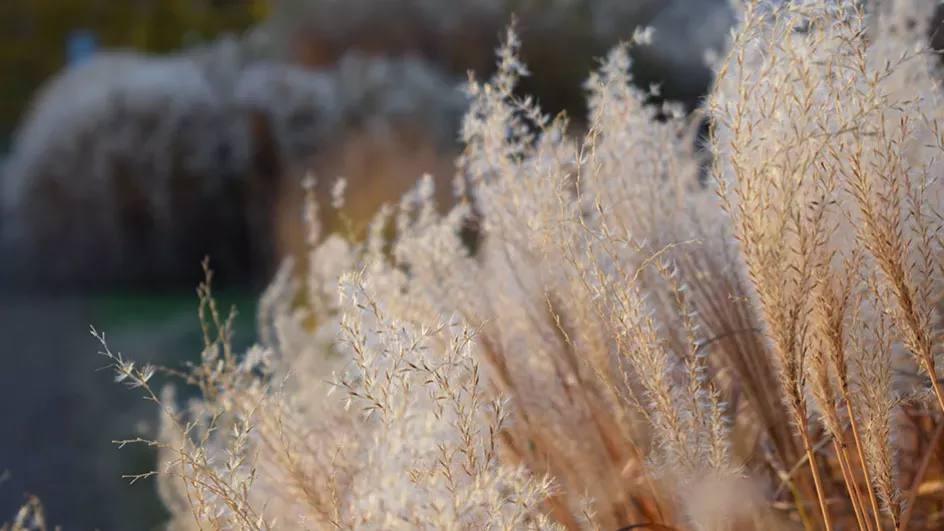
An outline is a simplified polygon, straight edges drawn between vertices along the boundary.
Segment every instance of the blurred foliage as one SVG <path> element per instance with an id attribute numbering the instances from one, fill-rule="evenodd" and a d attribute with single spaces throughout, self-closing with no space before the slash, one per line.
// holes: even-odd
<path id="1" fill-rule="evenodd" d="M 103 322 L 102 329 L 108 329 L 164 321 L 186 314 L 192 317 L 194 330 L 199 333 L 199 324 L 197 310 L 200 301 L 193 289 L 185 292 L 141 293 L 137 292 L 110 292 L 96 296 L 95 301 L 98 312 Z M 218 292 L 214 291 L 214 296 L 223 319 L 228 317 L 231 310 L 235 309 L 237 313 L 235 324 L 240 331 L 251 332 L 257 327 L 255 322 L 259 293 L 243 291 L 226 291 Z"/>
<path id="2" fill-rule="evenodd" d="M 4 144 L 3 136 L 15 128 L 34 90 L 65 65 L 69 35 L 75 30 L 86 30 L 94 33 L 99 48 L 131 48 L 152 52 L 166 52 L 228 32 L 241 32 L 267 16 L 269 0 L 1 0 L 0 5 L 0 76 L 4 81 L 0 86 L 0 148 Z"/>

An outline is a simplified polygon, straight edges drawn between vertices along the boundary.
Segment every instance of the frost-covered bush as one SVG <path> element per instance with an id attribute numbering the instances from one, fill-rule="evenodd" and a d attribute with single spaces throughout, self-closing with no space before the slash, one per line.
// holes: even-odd
<path id="1" fill-rule="evenodd" d="M 458 152 L 457 131 L 466 100 L 454 81 L 415 57 L 394 59 L 348 56 L 332 68 L 313 71 L 264 59 L 245 42 L 224 38 L 212 45 L 171 56 L 146 56 L 124 51 L 104 52 L 76 68 L 62 72 L 40 91 L 18 134 L 2 183 L 4 244 L 16 255 L 20 272 L 61 285 L 189 283 L 199 278 L 201 261 L 206 254 L 225 279 L 243 281 L 270 275 L 283 253 L 299 250 L 295 236 L 303 223 L 300 206 L 303 176 L 316 172 L 323 198 L 339 177 L 345 177 L 349 192 L 342 214 L 351 224 L 363 224 L 383 202 L 395 202 L 427 171 L 451 180 L 453 159 Z M 327 202 L 322 213 L 333 215 Z"/>
<path id="2" fill-rule="evenodd" d="M 234 101 L 239 111 L 266 128 L 265 133 L 270 136 L 276 150 L 275 156 L 288 164 L 295 164 L 311 156 L 325 140 L 332 128 L 347 111 L 343 95 L 338 92 L 338 83 L 329 73 L 306 70 L 270 61 L 252 64 L 242 72 L 235 85 L 233 92 Z"/>
<path id="3" fill-rule="evenodd" d="M 246 214 L 252 237 L 252 250 L 264 270 L 271 272 L 279 260 L 280 226 L 275 222 L 277 197 L 288 184 L 298 181 L 287 174 L 324 148 L 345 112 L 344 103 L 334 79 L 327 73 L 309 71 L 269 61 L 254 64 L 245 69 L 234 87 L 233 96 L 237 111 L 246 121 L 251 132 L 252 144 L 250 148 L 251 163 L 246 183 L 249 200 Z"/>
<path id="4" fill-rule="evenodd" d="M 123 51 L 102 53 L 77 67 L 60 72 L 39 92 L 16 135 L 2 181 L 3 238 L 25 272 L 53 282 L 82 283 L 141 281 L 156 283 L 175 278 L 192 278 L 200 272 L 199 262 L 208 251 L 218 258 L 222 268 L 236 267 L 246 259 L 238 255 L 239 213 L 236 183 L 244 176 L 248 162 L 249 131 L 219 92 L 224 72 L 211 73 L 206 64 L 219 65 L 225 61 L 199 61 L 187 54 L 159 58 Z"/>

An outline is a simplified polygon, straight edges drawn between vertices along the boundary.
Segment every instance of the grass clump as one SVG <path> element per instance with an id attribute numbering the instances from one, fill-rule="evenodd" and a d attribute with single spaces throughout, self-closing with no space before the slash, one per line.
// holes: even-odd
<path id="1" fill-rule="evenodd" d="M 652 109 L 628 77 L 628 48 L 616 47 L 587 82 L 590 131 L 576 142 L 566 135 L 567 121 L 544 116 L 532 102 L 512 96 L 525 71 L 514 30 L 508 32 L 496 75 L 486 83 L 470 82 L 455 189 L 458 206 L 441 216 L 430 177 L 376 217 L 363 244 L 319 234 L 319 216 L 310 211 L 311 252 L 305 277 L 307 309 L 293 306 L 298 287 L 288 261 L 259 303 L 259 344 L 240 357 L 230 348 L 231 327 L 215 306 L 207 283 L 201 289 L 205 350 L 187 380 L 202 390 L 202 399 L 182 407 L 147 384 L 152 372 L 111 354 L 120 379 L 143 388 L 162 410 L 161 467 L 154 472 L 177 529 L 627 529 L 909 529 L 938 527 L 943 401 L 939 387 L 941 244 L 941 122 L 944 114 L 934 58 L 926 51 L 920 14 L 931 5 L 901 0 L 867 10 L 854 2 L 751 3 L 740 9 L 727 56 L 717 59 L 718 82 L 705 108 L 712 120 L 712 178 L 705 186 L 691 137 L 698 126 L 679 108 Z M 463 247 L 459 232 L 474 207 L 484 240 L 474 255 Z M 382 238 L 389 225 L 397 230 L 392 244 Z"/>

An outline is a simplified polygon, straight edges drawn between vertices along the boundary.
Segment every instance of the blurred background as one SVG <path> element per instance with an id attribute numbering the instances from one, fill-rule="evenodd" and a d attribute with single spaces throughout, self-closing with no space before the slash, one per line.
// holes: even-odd
<path id="1" fill-rule="evenodd" d="M 361 238 L 366 222 L 383 202 L 396 202 L 427 171 L 435 177 L 438 205 L 451 206 L 454 160 L 462 148 L 458 133 L 467 101 L 463 89 L 469 71 L 482 80 L 494 72 L 496 50 L 512 14 L 516 15 L 524 60 L 532 74 L 521 83 L 521 93 L 533 95 L 548 114 L 567 113 L 578 135 L 586 117 L 582 84 L 606 51 L 644 25 L 655 29 L 651 43 L 633 50 L 633 74 L 640 88 L 661 87 L 652 104 L 673 101 L 692 111 L 712 83 L 704 53 L 722 48 L 733 17 L 723 0 L 2 0 L 0 12 L 0 338 L 0 522 L 11 520 L 29 493 L 41 497 L 49 522 L 69 530 L 146 530 L 159 528 L 166 515 L 150 479 L 132 484 L 121 475 L 153 471 L 155 455 L 143 446 L 118 449 L 113 440 L 155 436 L 155 406 L 115 382 L 89 326 L 105 332 L 111 350 L 134 360 L 175 368 L 197 357 L 200 347 L 196 286 L 203 279 L 202 260 L 208 255 L 221 308 L 237 307 L 235 347 L 242 351 L 253 341 L 255 300 L 283 258 L 294 255 L 304 268 L 305 228 L 302 218 L 302 179 L 314 173 L 322 223 L 328 231 L 345 226 L 348 237 Z M 330 209 L 330 191 L 337 177 L 346 178 L 345 206 L 339 211 Z"/>
<path id="2" fill-rule="evenodd" d="M 29 493 L 41 497 L 50 523 L 68 530 L 153 530 L 166 516 L 150 480 L 131 485 L 120 476 L 154 468 L 154 454 L 141 446 L 118 450 L 111 440 L 153 434 L 154 407 L 115 382 L 89 329 L 92 325 L 106 332 L 110 343 L 129 356 L 175 366 L 193 357 L 199 346 L 194 282 L 189 279 L 158 293 L 139 275 L 137 285 L 97 278 L 93 284 L 72 256 L 56 253 L 73 235 L 66 226 L 93 215 L 107 203 L 83 204 L 79 192 L 107 170 L 95 169 L 94 155 L 102 161 L 119 154 L 78 148 L 80 142 L 107 142 L 107 128 L 119 127 L 122 120 L 141 120 L 132 112 L 104 127 L 91 124 L 105 119 L 104 105 L 93 98 L 124 91 L 118 66 L 109 79 L 75 79 L 69 88 L 55 89 L 56 83 L 71 76 L 80 76 L 98 53 L 123 50 L 143 59 L 181 53 L 229 33 L 238 37 L 268 16 L 269 3 L 255 0 L 191 1 L 6 0 L 0 3 L 0 235 L 0 333 L 5 339 L 0 347 L 0 524 L 12 520 Z M 238 332 L 252 334 L 253 290 L 233 285 L 233 295 L 223 295 L 223 302 L 245 310 Z M 77 206 L 66 213 L 50 202 L 52 193 L 26 189 L 47 185 L 56 180 L 74 193 L 62 200 Z M 47 156 L 65 157 L 62 168 L 38 168 L 35 161 Z M 47 218 L 56 230 L 39 234 L 35 220 Z M 143 141 L 140 137 L 120 149 L 131 157 Z M 102 230 L 87 222 L 77 230 L 92 237 Z M 46 121 L 63 136 L 32 129 Z M 177 80 L 171 75 L 163 81 L 170 91 Z M 77 92 L 91 92 L 92 99 L 77 97 Z M 141 179 L 154 178 L 154 171 L 142 173 Z M 36 214 L 26 226 L 27 212 Z M 243 346 L 252 339 L 239 337 Z M 41 91 L 52 88 L 47 99 Z"/>

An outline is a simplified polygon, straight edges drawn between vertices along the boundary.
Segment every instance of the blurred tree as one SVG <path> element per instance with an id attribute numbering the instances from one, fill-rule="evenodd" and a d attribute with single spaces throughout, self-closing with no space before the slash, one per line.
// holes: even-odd
<path id="1" fill-rule="evenodd" d="M 241 32 L 267 17 L 269 0 L 1 0 L 0 5 L 0 76 L 4 81 L 0 86 L 0 147 L 5 143 L 3 137 L 15 128 L 33 92 L 43 81 L 66 65 L 68 38 L 75 30 L 83 30 L 92 33 L 99 46 L 106 48 L 131 48 L 152 52 L 168 52 L 196 40 L 209 39 L 224 32 Z"/>

